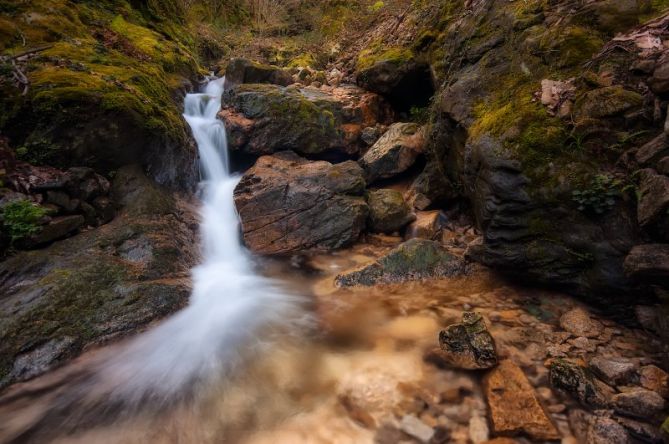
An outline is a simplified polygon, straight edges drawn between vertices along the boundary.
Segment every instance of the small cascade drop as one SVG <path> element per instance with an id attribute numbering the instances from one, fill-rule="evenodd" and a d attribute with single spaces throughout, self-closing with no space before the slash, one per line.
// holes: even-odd
<path id="1" fill-rule="evenodd" d="M 203 247 L 203 263 L 193 270 L 193 289 L 190 305 L 152 330 L 140 336 L 102 368 L 104 379 L 111 383 L 113 398 L 123 402 L 133 401 L 140 402 L 148 397 L 169 400 L 180 393 L 190 385 L 221 377 L 235 368 L 246 354 L 257 350 L 267 343 L 272 327 L 287 325 L 297 306 L 297 298 L 289 293 L 276 282 L 256 273 L 252 259 L 241 245 L 238 232 L 238 219 L 234 205 L 233 192 L 240 177 L 230 174 L 225 127 L 216 117 L 221 105 L 224 79 L 214 79 L 207 84 L 204 93 L 186 95 L 184 117 L 190 126 L 198 147 L 203 178 L 203 203 L 201 211 L 201 231 Z"/>

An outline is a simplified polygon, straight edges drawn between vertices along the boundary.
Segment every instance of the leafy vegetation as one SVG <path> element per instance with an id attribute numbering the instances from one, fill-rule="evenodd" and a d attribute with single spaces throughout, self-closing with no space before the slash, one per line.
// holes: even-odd
<path id="1" fill-rule="evenodd" d="M 0 211 L 0 215 L 2 218 L 2 228 L 9 236 L 12 243 L 29 237 L 39 232 L 40 228 L 39 222 L 46 214 L 46 210 L 27 200 L 18 200 L 5 205 Z"/>
<path id="2" fill-rule="evenodd" d="M 579 211 L 592 213 L 599 215 L 606 213 L 614 207 L 616 200 L 621 195 L 622 182 L 611 175 L 605 174 L 599 174 L 594 176 L 586 188 L 572 191 L 572 199 L 578 206 Z"/>

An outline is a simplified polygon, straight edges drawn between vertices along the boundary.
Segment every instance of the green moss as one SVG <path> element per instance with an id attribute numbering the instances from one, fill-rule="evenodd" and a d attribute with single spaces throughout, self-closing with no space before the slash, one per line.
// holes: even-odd
<path id="1" fill-rule="evenodd" d="M 372 48 L 361 51 L 358 57 L 356 67 L 359 70 L 364 70 L 371 67 L 379 62 L 388 62 L 396 64 L 402 64 L 411 61 L 414 57 L 413 52 L 407 48 L 396 47 L 384 49 L 380 49 L 378 48 Z"/>
<path id="2" fill-rule="evenodd" d="M 6 205 L 0 210 L 0 214 L 2 221 L 2 228 L 8 235 L 12 243 L 29 237 L 39 232 L 40 228 L 39 222 L 47 213 L 45 209 L 27 200 L 19 200 Z"/>
<path id="3" fill-rule="evenodd" d="M 603 47 L 604 41 L 596 31 L 587 28 L 575 26 L 570 26 L 565 28 L 557 27 L 553 30 L 549 30 L 543 37 L 541 42 L 542 50 L 550 64 L 558 68 L 562 69 L 576 66 L 587 61 Z"/>

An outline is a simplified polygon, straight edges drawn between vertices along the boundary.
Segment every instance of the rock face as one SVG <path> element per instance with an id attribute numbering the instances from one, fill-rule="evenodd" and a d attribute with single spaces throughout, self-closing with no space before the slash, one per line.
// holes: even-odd
<path id="1" fill-rule="evenodd" d="M 311 162 L 291 152 L 282 152 L 271 156 L 260 157 L 254 166 L 245 173 L 234 191 L 235 204 L 240 216 L 244 242 L 253 251 L 262 254 L 286 254 L 312 249 L 327 250 L 339 248 L 355 241 L 364 228 L 369 209 L 361 196 L 365 185 L 362 169 L 354 162 L 350 161 L 335 165 L 325 161 Z"/>
<path id="2" fill-rule="evenodd" d="M 452 325 L 439 333 L 439 341 L 441 349 L 445 352 L 444 357 L 445 362 L 456 368 L 469 370 L 480 369 L 487 369 L 497 365 L 497 354 L 494 340 L 490 334 L 481 315 L 476 313 L 465 312 L 462 319 L 462 323 Z"/>
<path id="3" fill-rule="evenodd" d="M 484 380 L 485 393 L 490 410 L 492 427 L 495 434 L 508 435 L 526 435 L 533 439 L 542 441 L 559 439 L 560 435 L 552 421 L 541 405 L 529 381 L 520 368 L 509 360 L 502 360 L 499 365 L 488 373 Z"/>
<path id="4" fill-rule="evenodd" d="M 359 68 L 357 75 L 357 83 L 365 89 L 384 95 L 398 109 L 408 110 L 413 105 L 426 106 L 434 91 L 433 80 L 429 67 L 425 64 L 416 62 L 409 58 L 405 59 L 404 54 L 387 54 L 378 60 L 364 63 Z"/>
<path id="5" fill-rule="evenodd" d="M 268 83 L 283 86 L 287 86 L 293 83 L 292 75 L 287 71 L 276 66 L 266 65 L 251 61 L 247 59 L 233 58 L 229 63 L 226 69 L 225 76 L 225 85 L 226 89 L 238 84 L 249 83 L 253 84 Z"/>
<path id="6" fill-rule="evenodd" d="M 340 286 L 352 286 L 357 285 L 370 286 L 381 283 L 397 283 L 406 281 L 457 275 L 465 272 L 465 266 L 463 260 L 454 256 L 437 242 L 420 239 L 412 239 L 402 244 L 374 263 L 355 271 L 340 275 L 336 277 L 336 284 Z"/>
<path id="7" fill-rule="evenodd" d="M 385 121 L 391 116 L 392 112 L 380 96 L 362 90 L 353 86 L 344 86 L 326 91 L 314 88 L 284 87 L 266 84 L 242 84 L 227 90 L 223 96 L 223 107 L 218 117 L 225 122 L 230 149 L 255 155 L 268 154 L 284 150 L 292 150 L 304 154 L 357 154 L 364 143 L 361 138 L 363 129 Z"/>
<path id="8" fill-rule="evenodd" d="M 363 156 L 359 161 L 366 173 L 367 182 L 371 183 L 379 179 L 389 178 L 405 171 L 414 164 L 417 157 L 422 153 L 424 144 L 423 129 L 414 123 L 396 123 L 391 125 L 387 131 Z"/>
<path id="9" fill-rule="evenodd" d="M 387 233 L 392 233 L 400 230 L 405 226 L 415 220 L 416 216 L 411 211 L 404 199 L 400 191 L 389 189 L 370 190 L 366 196 L 367 202 L 369 206 L 369 226 L 373 231 Z"/>
<path id="10" fill-rule="evenodd" d="M 122 205 L 119 215 L 107 224 L 55 243 L 43 249 L 21 252 L 0 263 L 0 386 L 35 376 L 80 353 L 84 347 L 130 332 L 158 318 L 168 315 L 184 305 L 190 294 L 189 271 L 198 259 L 194 239 L 197 222 L 189 207 L 147 177 L 139 166 L 131 166 L 118 169 L 111 192 Z M 66 216 L 77 218 L 79 223 L 82 216 Z"/>

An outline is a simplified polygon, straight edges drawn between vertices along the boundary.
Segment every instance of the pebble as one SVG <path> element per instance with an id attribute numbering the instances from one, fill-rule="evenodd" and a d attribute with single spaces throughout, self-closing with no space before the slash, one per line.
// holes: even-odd
<path id="1" fill-rule="evenodd" d="M 485 442 L 489 440 L 489 430 L 488 425 L 486 419 L 480 416 L 476 415 L 470 419 L 469 424 L 468 432 L 469 438 L 473 444 L 479 444 Z"/>
<path id="2" fill-rule="evenodd" d="M 560 325 L 564 330 L 569 332 L 578 337 L 583 336 L 587 338 L 591 338 L 599 336 L 603 330 L 603 326 L 599 321 L 592 319 L 587 311 L 582 308 L 575 308 L 563 314 L 560 318 Z"/>
<path id="3" fill-rule="evenodd" d="M 402 419 L 400 423 L 400 428 L 402 431 L 424 443 L 428 443 L 434 434 L 434 429 L 423 422 L 415 416 L 411 415 L 405 415 Z"/>

